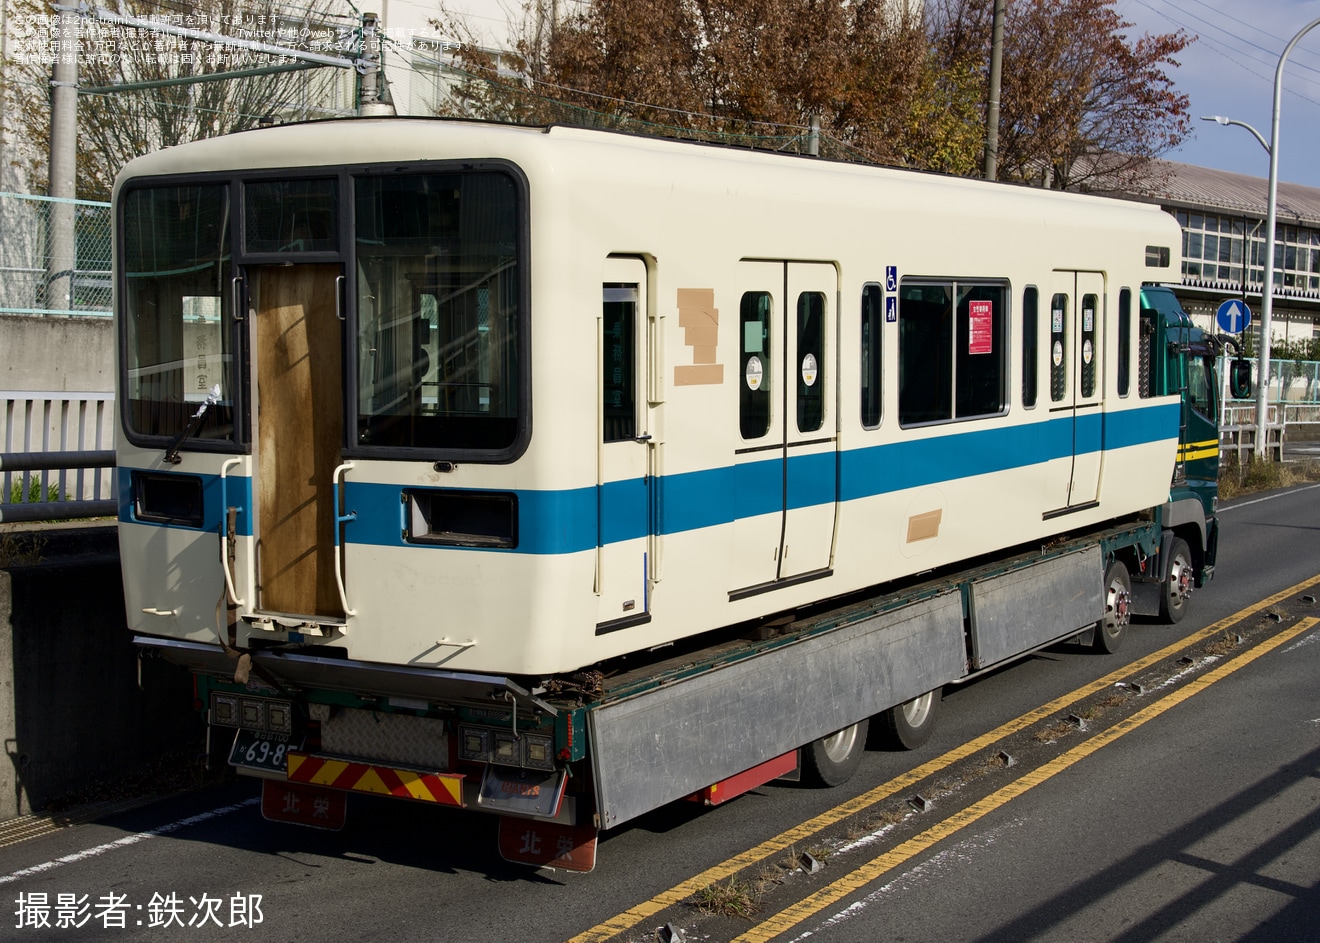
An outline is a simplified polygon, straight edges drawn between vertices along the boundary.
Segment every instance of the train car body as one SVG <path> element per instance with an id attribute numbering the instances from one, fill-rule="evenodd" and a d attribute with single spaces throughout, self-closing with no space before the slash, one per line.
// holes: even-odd
<path id="1" fill-rule="evenodd" d="M 530 675 L 556 673 L 1153 507 L 1166 501 L 1180 433 L 1177 396 L 1138 396 L 1135 293 L 1176 256 L 1177 224 L 1154 207 L 952 179 L 556 128 L 546 131 L 436 122 L 358 122 L 282 128 L 170 149 L 135 162 L 120 179 L 120 314 L 127 356 L 122 528 L 132 629 L 151 635 L 215 642 L 217 601 L 227 592 L 238 607 L 235 646 L 313 638 L 365 661 Z M 219 400 L 168 464 L 162 453 L 215 381 Z M 200 506 L 184 520 L 168 513 L 178 501 Z M 184 485 L 159 471 L 196 476 Z"/>
<path id="2" fill-rule="evenodd" d="M 1183 525 L 1187 581 L 1213 570 L 1213 497 L 1172 490 L 1189 458 L 1185 352 L 1165 317 L 1142 305 L 1142 286 L 1178 272 L 1180 229 L 1154 206 L 930 175 L 566 128 L 532 129 L 446 121 L 362 119 L 273 128 L 168 149 L 132 162 L 116 181 L 120 538 L 128 621 L 145 649 L 159 649 L 200 673 L 213 724 L 245 727 L 233 712 L 245 683 L 304 691 L 292 712 L 323 724 L 370 709 L 441 730 L 409 763 L 437 770 L 488 756 L 502 726 L 543 726 L 540 769 L 593 759 L 598 825 L 614 823 L 1080 627 L 1105 612 L 1105 562 L 1122 555 L 1134 577 L 1165 585 L 1168 572 L 1145 569 Z M 979 636 L 962 603 L 921 601 L 907 648 L 862 631 L 846 659 L 793 647 L 739 710 L 774 713 L 796 658 L 850 679 L 865 664 L 888 679 L 809 720 L 787 721 L 744 756 L 742 732 L 706 746 L 723 760 L 673 776 L 674 757 L 615 765 L 600 754 L 633 755 L 663 715 L 577 714 L 600 693 L 580 690 L 576 707 L 554 706 L 565 677 L 733 626 L 783 626 L 820 603 L 1109 527 L 1084 558 L 1089 606 L 1064 626 L 1033 619 L 1030 604 L 983 592 Z M 1065 596 L 1077 564 L 1030 560 L 1038 597 Z M 701 712 L 729 716 L 727 677 L 696 698 Z M 668 781 L 637 801 L 610 800 L 646 783 Z M 368 749 L 350 737 L 330 752 L 361 757 Z M 501 722 L 474 706 L 512 704 Z M 552 819 L 561 813 L 526 807 L 511 813 Z"/>

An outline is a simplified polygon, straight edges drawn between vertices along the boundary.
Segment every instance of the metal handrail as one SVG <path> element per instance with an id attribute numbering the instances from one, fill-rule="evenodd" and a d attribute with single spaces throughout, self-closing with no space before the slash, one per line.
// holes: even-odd
<path id="1" fill-rule="evenodd" d="M 119 503 L 114 499 L 80 500 L 11 503 L 7 501 L 0 502 L 0 523 L 30 523 L 54 520 L 79 519 L 117 516 Z M 114 470 L 116 453 L 112 450 L 69 450 L 65 451 L 24 452 L 0 453 L 0 472 L 67 469 L 104 468 Z"/>

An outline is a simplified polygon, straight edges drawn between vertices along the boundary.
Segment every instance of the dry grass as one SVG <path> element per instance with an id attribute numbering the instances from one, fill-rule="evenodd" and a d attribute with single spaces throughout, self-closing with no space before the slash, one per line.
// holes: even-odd
<path id="1" fill-rule="evenodd" d="M 1228 464 L 1221 466 L 1219 481 L 1219 495 L 1221 499 L 1229 499 L 1247 494 L 1287 487 L 1303 483 L 1320 481 L 1320 461 L 1310 460 L 1282 463 L 1268 461 L 1252 461 L 1241 464 Z"/>
<path id="2" fill-rule="evenodd" d="M 1056 741 L 1076 730 L 1075 726 L 1065 721 L 1060 721 L 1036 732 L 1033 736 L 1034 740 L 1041 743 L 1048 743 Z"/>
<path id="3" fill-rule="evenodd" d="M 717 882 L 699 890 L 694 896 L 697 908 L 702 914 L 750 919 L 757 911 L 759 895 L 757 887 L 751 882 L 740 881 L 734 876 L 723 882 Z"/>

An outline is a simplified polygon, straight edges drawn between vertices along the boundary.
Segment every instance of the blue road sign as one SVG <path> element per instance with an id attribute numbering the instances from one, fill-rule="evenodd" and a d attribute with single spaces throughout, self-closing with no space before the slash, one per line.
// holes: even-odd
<path id="1" fill-rule="evenodd" d="M 1233 299 L 1223 302 L 1218 308 L 1216 314 L 1216 320 L 1219 327 L 1223 332 L 1231 334 L 1238 334 L 1245 330 L 1251 323 L 1251 312 L 1247 305 L 1240 300 Z"/>

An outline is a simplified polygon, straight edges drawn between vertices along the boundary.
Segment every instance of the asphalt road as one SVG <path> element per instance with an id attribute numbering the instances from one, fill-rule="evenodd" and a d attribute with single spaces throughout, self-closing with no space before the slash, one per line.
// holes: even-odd
<path id="1" fill-rule="evenodd" d="M 6 900 L 5 940 L 388 940 L 473 941 L 651 940 L 667 925 L 691 941 L 816 939 L 846 941 L 1320 940 L 1320 629 L 1314 597 L 1320 593 L 1320 485 L 1248 498 L 1224 508 L 1218 576 L 1193 597 L 1191 614 L 1177 626 L 1137 625 L 1118 656 L 1099 656 L 1063 645 L 947 693 L 935 737 L 915 753 L 869 751 L 855 779 L 833 791 L 774 784 L 718 808 L 671 806 L 602 836 L 597 870 L 589 875 L 524 870 L 499 860 L 490 817 L 392 802 L 355 800 L 346 829 L 332 834 L 263 822 L 253 781 L 242 780 L 169 798 L 92 824 L 47 830 L 0 846 L 0 892 Z M 726 906 L 747 906 L 746 916 L 706 915 L 695 906 L 694 892 L 729 891 Z M 805 852 L 820 865 L 813 874 L 798 866 Z"/>

